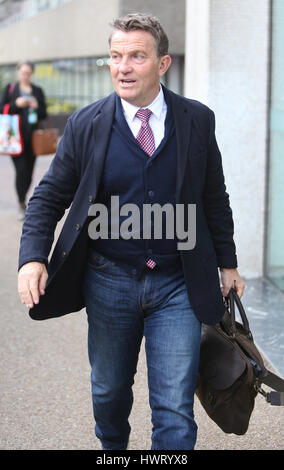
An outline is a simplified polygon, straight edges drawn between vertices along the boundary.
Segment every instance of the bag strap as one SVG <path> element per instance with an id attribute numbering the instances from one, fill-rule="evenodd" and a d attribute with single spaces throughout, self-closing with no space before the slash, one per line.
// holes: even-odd
<path id="1" fill-rule="evenodd" d="M 268 403 L 272 405 L 279 406 L 284 406 L 284 380 L 280 377 L 268 370 L 266 370 L 266 375 L 263 377 L 262 382 L 275 390 L 267 393 L 265 392 L 261 389 L 261 392 L 265 397 Z"/>
<path id="2" fill-rule="evenodd" d="M 14 90 L 16 84 L 12 82 L 9 87 L 9 93 L 8 91 L 9 101 Z M 10 102 L 9 102 L 5 104 L 3 108 L 3 114 L 9 114 L 10 104 Z"/>
<path id="3" fill-rule="evenodd" d="M 284 393 L 282 392 L 273 392 L 273 391 L 266 394 L 266 399 L 269 404 L 276 406 L 284 406 Z"/>
<path id="4" fill-rule="evenodd" d="M 264 376 L 262 380 L 263 382 L 264 383 L 269 386 L 275 390 L 280 392 L 284 392 L 284 380 L 280 377 L 268 370 L 267 369 L 267 374 Z"/>
<path id="5" fill-rule="evenodd" d="M 3 106 L 3 113 L 4 115 L 9 114 L 10 105 L 11 104 L 7 103 Z"/>
<path id="6" fill-rule="evenodd" d="M 10 85 L 9 90 L 9 96 L 10 98 L 15 88 L 16 83 L 12 82 Z"/>

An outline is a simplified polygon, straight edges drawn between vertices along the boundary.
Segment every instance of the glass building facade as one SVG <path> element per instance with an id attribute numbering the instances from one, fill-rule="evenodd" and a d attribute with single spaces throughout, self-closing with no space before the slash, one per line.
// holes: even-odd
<path id="1" fill-rule="evenodd" d="M 40 62 L 35 64 L 35 69 L 32 81 L 36 84 L 42 87 L 47 98 L 49 112 L 53 114 L 64 111 L 68 112 L 73 111 L 94 101 L 108 94 L 112 88 L 107 58 L 79 58 L 81 59 L 63 60 L 59 60 L 48 62 Z M 16 71 L 16 65 L 11 65 L 7 66 L 2 66 L 0 69 L 2 88 L 6 83 L 17 80 Z"/>
<path id="2" fill-rule="evenodd" d="M 61 5 L 72 0 L 7 0 L 3 1 L 0 0 L 0 29 L 30 18 L 48 9 L 56 8 Z"/>
<path id="3" fill-rule="evenodd" d="M 269 177 L 268 186 L 267 223 L 266 269 L 266 275 L 276 286 L 284 292 L 284 183 L 284 0 L 274 0 L 272 4 L 272 43 L 271 51 L 272 55 L 271 60 L 271 102 L 270 106 L 269 165 L 268 173 Z"/>
<path id="4" fill-rule="evenodd" d="M 109 69 L 109 57 L 89 57 L 67 58 L 63 57 L 59 59 L 47 60 L 35 63 L 35 69 L 32 81 L 43 88 L 47 99 L 49 115 L 53 115 L 72 112 L 110 94 L 113 90 Z M 47 10 L 54 9 L 73 0 L 0 0 L 0 30 L 33 17 Z M 184 59 L 183 55 L 172 56 L 172 64 L 166 76 L 162 77 L 163 83 L 177 93 L 183 94 Z M 0 94 L 6 84 L 17 80 L 16 69 L 16 64 L 7 64 L 3 63 L 0 67 Z"/>
<path id="5" fill-rule="evenodd" d="M 79 108 L 91 103 L 106 96 L 113 91 L 113 87 L 109 69 L 109 57 L 95 57 L 91 58 L 65 59 L 46 62 L 40 62 L 35 64 L 35 70 L 32 81 L 36 84 L 42 87 L 46 95 L 48 104 L 48 110 L 50 114 L 57 114 L 61 112 L 72 112 Z M 182 94 L 183 90 L 183 77 L 184 57 L 175 55 L 172 59 L 172 65 L 166 76 L 162 79 L 163 83 L 174 91 Z M 0 85 L 4 86 L 6 84 L 17 79 L 16 74 L 16 65 L 0 66 Z"/>

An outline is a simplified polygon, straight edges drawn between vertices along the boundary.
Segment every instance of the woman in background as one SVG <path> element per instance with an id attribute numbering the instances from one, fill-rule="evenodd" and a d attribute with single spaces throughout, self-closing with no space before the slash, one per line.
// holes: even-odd
<path id="1" fill-rule="evenodd" d="M 17 69 L 18 80 L 15 84 L 11 83 L 6 86 L 1 97 L 1 111 L 6 103 L 10 104 L 9 114 L 19 114 L 21 117 L 21 130 L 23 139 L 24 147 L 23 153 L 19 156 L 11 158 L 15 167 L 16 174 L 15 183 L 19 205 L 19 220 L 23 220 L 25 215 L 26 205 L 26 195 L 31 184 L 35 160 L 35 156 L 32 149 L 32 133 L 37 127 L 38 121 L 47 118 L 45 97 L 42 89 L 31 82 L 32 75 L 34 70 L 34 65 L 26 61 L 18 64 Z"/>

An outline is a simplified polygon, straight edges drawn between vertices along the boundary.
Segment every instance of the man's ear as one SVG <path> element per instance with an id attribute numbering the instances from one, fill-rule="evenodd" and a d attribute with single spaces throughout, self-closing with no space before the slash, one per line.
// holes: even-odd
<path id="1" fill-rule="evenodd" d="M 169 68 L 171 64 L 171 57 L 168 55 L 164 55 L 166 56 L 162 56 L 159 60 L 159 73 L 160 77 L 166 73 Z"/>

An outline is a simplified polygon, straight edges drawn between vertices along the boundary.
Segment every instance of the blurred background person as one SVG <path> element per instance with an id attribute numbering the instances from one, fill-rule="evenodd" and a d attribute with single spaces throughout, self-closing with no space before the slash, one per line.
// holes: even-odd
<path id="1" fill-rule="evenodd" d="M 21 129 L 24 147 L 23 153 L 19 156 L 15 157 L 11 157 L 15 168 L 15 185 L 17 193 L 19 205 L 19 209 L 18 216 L 19 220 L 23 220 L 25 216 L 26 204 L 26 198 L 32 179 L 35 161 L 35 156 L 32 147 L 32 133 L 38 126 L 39 121 L 47 117 L 45 96 L 43 90 L 31 82 L 34 66 L 31 62 L 24 61 L 17 64 L 17 71 L 18 81 L 14 83 L 9 83 L 4 89 L 1 98 L 1 113 L 5 104 L 10 103 L 9 114 L 19 114 L 21 118 Z"/>

